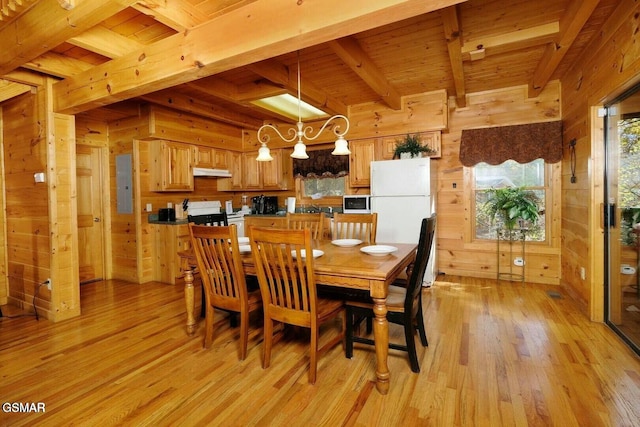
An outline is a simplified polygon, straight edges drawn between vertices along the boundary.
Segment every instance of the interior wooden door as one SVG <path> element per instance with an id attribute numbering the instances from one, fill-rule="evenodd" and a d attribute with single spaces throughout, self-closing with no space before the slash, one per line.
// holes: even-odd
<path id="1" fill-rule="evenodd" d="M 103 201 L 102 186 L 103 170 L 101 160 L 101 148 L 84 145 L 76 145 L 76 151 L 78 227 L 79 277 L 81 284 L 104 278 L 104 246 Z"/>

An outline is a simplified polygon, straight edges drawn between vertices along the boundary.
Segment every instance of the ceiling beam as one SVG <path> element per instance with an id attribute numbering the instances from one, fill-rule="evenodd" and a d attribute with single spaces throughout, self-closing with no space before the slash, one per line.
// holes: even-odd
<path id="1" fill-rule="evenodd" d="M 77 3 L 73 9 L 67 11 L 54 2 L 44 1 L 39 1 L 23 14 L 14 20 L 11 25 L 6 25 L 0 28 L 0 75 L 6 74 L 25 63 L 34 59 L 71 38 L 78 35 L 100 23 L 105 17 L 114 15 L 137 1 L 138 0 L 85 0 Z M 48 36 L 44 43 L 41 37 L 42 32 L 45 27 Z"/>
<path id="2" fill-rule="evenodd" d="M 47 52 L 35 59 L 24 64 L 23 64 L 22 68 L 24 68 L 62 78 L 66 78 L 78 74 L 91 68 L 93 65 L 83 61 L 65 56 L 54 52 Z"/>
<path id="3" fill-rule="evenodd" d="M 548 82 L 583 27 L 595 9 L 600 0 L 572 0 L 562 17 L 560 21 L 560 31 L 555 42 L 548 44 L 546 49 L 534 73 L 529 85 L 528 97 L 535 97 L 539 95 Z"/>
<path id="4" fill-rule="evenodd" d="M 462 55 L 461 34 L 456 6 L 451 6 L 441 10 L 441 16 L 443 21 L 443 25 L 449 56 L 456 94 L 455 96 L 457 106 L 462 108 L 466 106 L 466 93 Z"/>
<path id="5" fill-rule="evenodd" d="M 298 89 L 297 76 L 297 70 L 290 70 L 288 67 L 273 60 L 268 60 L 253 64 L 246 67 L 253 72 L 282 87 L 289 93 L 297 98 Z M 332 115 L 335 114 L 348 115 L 348 107 L 340 101 L 331 97 L 308 80 L 305 80 L 300 86 L 301 97 L 304 101 Z"/>
<path id="6" fill-rule="evenodd" d="M 462 47 L 462 53 L 463 61 L 471 60 L 471 53 L 480 49 L 485 49 L 485 56 L 495 55 L 525 49 L 529 47 L 544 45 L 556 39 L 559 32 L 559 22 L 551 22 L 546 24 L 491 36 L 485 36 L 475 39 L 466 39 Z"/>
<path id="7" fill-rule="evenodd" d="M 33 4 L 35 0 L 11 0 L 4 2 L 0 3 L 0 22 L 7 22 L 24 12 L 28 8 Z"/>
<path id="8" fill-rule="evenodd" d="M 210 18 L 188 2 L 183 0 L 142 0 L 132 6 L 136 10 L 144 14 L 152 17 L 157 21 L 179 32 L 192 28 L 209 20 Z"/>
<path id="9" fill-rule="evenodd" d="M 212 96 L 241 105 L 249 110 L 255 111 L 283 121 L 289 121 L 289 119 L 279 114 L 262 108 L 250 102 L 254 100 L 287 93 L 285 89 L 272 84 L 260 83 L 244 85 L 240 87 L 220 78 L 211 77 L 213 78 L 203 79 L 193 82 L 187 83 L 186 86 L 204 94 Z"/>
<path id="10" fill-rule="evenodd" d="M 307 47 L 436 10 L 460 2 L 460 0 L 378 0 L 374 2 L 346 2 L 342 0 L 325 0 L 321 2 L 293 2 L 289 0 L 257 0 L 242 7 L 185 32 L 169 37 L 75 76 L 54 84 L 54 110 L 62 113 L 73 114 L 216 74 Z M 281 22 L 275 30 L 273 22 Z M 281 16 L 286 16 L 287 20 L 283 22 Z"/>
<path id="11" fill-rule="evenodd" d="M 328 44 L 333 51 L 346 64 L 375 92 L 381 97 L 383 102 L 388 105 L 391 109 L 398 110 L 402 109 L 402 103 L 401 96 L 392 85 L 388 82 L 383 74 L 354 38 L 350 37 L 346 37 L 338 40 L 329 41 Z"/>
<path id="12" fill-rule="evenodd" d="M 19 95 L 35 90 L 35 88 L 31 86 L 23 84 L 0 79 L 0 103 L 4 101 Z"/>
<path id="13" fill-rule="evenodd" d="M 69 43 L 74 45 L 104 56 L 111 59 L 123 56 L 134 50 L 144 48 L 143 44 L 122 35 L 106 28 L 101 25 L 98 25 L 68 40 Z"/>
<path id="14" fill-rule="evenodd" d="M 140 98 L 155 104 L 171 108 L 177 110 L 191 113 L 243 128 L 256 130 L 264 123 L 260 120 L 250 118 L 245 115 L 237 113 L 220 107 L 214 104 L 206 103 L 194 98 L 178 93 L 174 90 L 165 90 L 141 96 Z"/>

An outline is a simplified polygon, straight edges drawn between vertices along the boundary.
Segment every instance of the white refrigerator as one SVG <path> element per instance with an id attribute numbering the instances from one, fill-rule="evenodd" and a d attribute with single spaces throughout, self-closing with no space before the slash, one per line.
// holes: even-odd
<path id="1" fill-rule="evenodd" d="M 429 158 L 413 158 L 415 159 L 380 161 L 371 161 L 371 210 L 378 214 L 376 242 L 381 244 L 394 243 L 418 243 L 422 219 L 431 216 L 435 211 L 435 171 Z M 435 262 L 436 244 L 435 237 L 427 269 L 423 281 L 423 286 L 430 286 L 435 279 Z"/>

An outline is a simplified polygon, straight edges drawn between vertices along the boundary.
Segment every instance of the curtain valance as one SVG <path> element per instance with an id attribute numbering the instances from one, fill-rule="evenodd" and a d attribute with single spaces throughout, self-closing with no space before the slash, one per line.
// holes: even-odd
<path id="1" fill-rule="evenodd" d="M 539 158 L 543 159 L 548 163 L 556 163 L 562 159 L 562 121 L 556 121 L 520 125 L 462 130 L 459 159 L 464 166 L 471 167 L 482 161 L 492 165 L 497 165 L 511 159 L 521 163 L 527 163 Z"/>
<path id="2" fill-rule="evenodd" d="M 294 176 L 311 177 L 329 177 L 342 176 L 347 174 L 349 169 L 349 156 L 335 156 L 331 154 L 334 149 L 324 149 L 320 150 L 309 150 L 307 153 L 310 159 L 293 159 L 293 168 Z"/>

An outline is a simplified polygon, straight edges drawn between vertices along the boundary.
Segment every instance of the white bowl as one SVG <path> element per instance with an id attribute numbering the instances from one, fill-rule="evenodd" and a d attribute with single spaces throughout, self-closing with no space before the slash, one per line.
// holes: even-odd
<path id="1" fill-rule="evenodd" d="M 362 243 L 362 241 L 357 239 L 336 239 L 338 240 L 333 240 L 331 243 L 337 246 L 345 247 L 349 247 L 356 246 Z"/>
<path id="2" fill-rule="evenodd" d="M 325 254 L 324 253 L 322 250 L 316 249 L 314 249 L 312 250 L 313 254 L 313 258 L 316 258 L 321 256 Z M 306 252 L 303 248 L 303 250 L 301 250 L 301 254 L 302 258 L 305 258 L 306 256 Z M 297 257 L 296 252 L 297 251 L 292 251 L 292 257 L 295 258 Z"/>
<path id="3" fill-rule="evenodd" d="M 397 247 L 385 245 L 370 245 L 372 246 L 367 246 L 360 249 L 361 251 L 370 255 L 377 256 L 384 256 L 392 253 L 397 251 Z"/>

